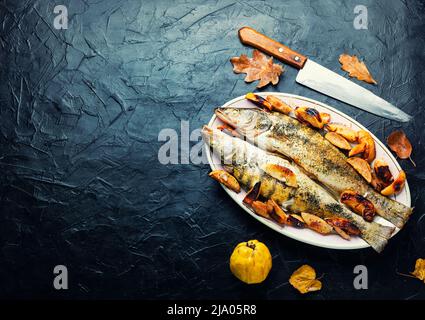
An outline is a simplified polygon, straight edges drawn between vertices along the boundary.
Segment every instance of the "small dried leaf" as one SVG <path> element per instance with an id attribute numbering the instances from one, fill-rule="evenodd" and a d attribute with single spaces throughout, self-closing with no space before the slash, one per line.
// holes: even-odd
<path id="1" fill-rule="evenodd" d="M 423 259 L 419 258 L 418 260 L 417 258 L 415 265 L 415 269 L 411 274 L 420 280 L 422 280 L 425 284 L 425 259 Z"/>
<path id="2" fill-rule="evenodd" d="M 373 84 L 378 84 L 371 75 L 364 62 L 360 61 L 355 55 L 351 56 L 347 54 L 341 54 L 339 58 L 339 62 L 341 63 L 341 69 L 349 73 L 349 77 L 354 77 L 362 81 Z"/>
<path id="3" fill-rule="evenodd" d="M 392 132 L 387 139 L 387 144 L 389 145 L 390 149 L 396 153 L 398 157 L 402 159 L 406 159 L 409 158 L 414 166 L 416 166 L 411 157 L 412 150 L 412 146 L 410 142 L 404 132 L 400 130 L 399 130 Z"/>
<path id="4" fill-rule="evenodd" d="M 282 66 L 278 64 L 273 64 L 273 58 L 268 58 L 264 54 L 257 50 L 253 50 L 253 57 L 251 58 L 243 54 L 239 57 L 232 57 L 230 60 L 233 65 L 233 71 L 236 73 L 246 73 L 245 82 L 252 82 L 256 80 L 260 80 L 257 86 L 257 88 L 263 87 L 270 83 L 275 85 L 279 82 L 279 77 L 284 70 Z"/>
<path id="5" fill-rule="evenodd" d="M 316 278 L 316 272 L 311 266 L 307 265 L 303 265 L 294 272 L 291 276 L 289 280 L 290 284 L 295 288 L 302 294 L 308 293 L 309 292 L 321 290 L 323 284 L 318 280 Z"/>

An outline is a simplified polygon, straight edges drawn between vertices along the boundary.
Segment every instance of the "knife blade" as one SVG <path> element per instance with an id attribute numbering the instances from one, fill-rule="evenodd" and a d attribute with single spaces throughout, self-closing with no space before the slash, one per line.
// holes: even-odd
<path id="1" fill-rule="evenodd" d="M 295 80 L 301 84 L 326 95 L 356 107 L 382 117 L 403 122 L 411 121 L 412 117 L 395 106 L 374 94 L 370 91 L 313 61 L 305 56 L 266 36 L 249 27 L 244 27 L 239 30 L 239 37 L 242 43 L 249 45 L 267 53 L 286 63 L 300 70 Z"/>

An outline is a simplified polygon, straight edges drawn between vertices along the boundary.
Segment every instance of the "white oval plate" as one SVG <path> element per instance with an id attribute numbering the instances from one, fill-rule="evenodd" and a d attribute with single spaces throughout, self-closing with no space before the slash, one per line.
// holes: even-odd
<path id="1" fill-rule="evenodd" d="M 326 248 L 345 250 L 358 249 L 369 247 L 367 243 L 359 237 L 353 237 L 348 241 L 335 234 L 327 235 L 322 235 L 309 229 L 299 229 L 288 226 L 283 227 L 274 222 L 259 216 L 251 211 L 241 202 L 247 193 L 243 190 L 238 194 L 223 186 L 225 190 L 234 201 L 250 215 L 262 223 L 274 230 L 284 235 L 299 241 L 313 245 Z M 400 166 L 392 154 L 381 141 L 366 128 L 356 121 L 347 115 L 329 106 L 318 101 L 300 96 L 285 93 L 267 92 L 257 93 L 262 96 L 271 95 L 275 95 L 292 107 L 299 106 L 305 106 L 314 108 L 321 112 L 325 112 L 331 114 L 331 122 L 344 124 L 356 130 L 365 130 L 369 132 L 375 140 L 376 148 L 376 158 L 380 158 L 387 162 L 393 175 L 397 176 L 401 169 Z M 254 107 L 256 106 L 244 98 L 243 95 L 224 104 L 223 107 L 232 106 L 241 108 Z M 405 186 L 401 193 L 392 198 L 410 207 L 411 203 L 411 198 L 407 180 Z M 218 158 L 212 153 L 207 145 L 205 146 L 207 158 L 212 170 L 223 169 Z M 211 128 L 215 128 L 223 123 L 214 115 L 208 124 Z M 394 226 L 391 223 L 378 216 L 374 220 L 384 225 Z M 400 230 L 397 228 L 393 236 Z"/>

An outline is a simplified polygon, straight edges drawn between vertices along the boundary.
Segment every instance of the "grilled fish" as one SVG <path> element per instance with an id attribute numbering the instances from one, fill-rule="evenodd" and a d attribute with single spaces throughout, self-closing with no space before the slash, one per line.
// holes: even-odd
<path id="1" fill-rule="evenodd" d="M 231 173 L 246 190 L 251 189 L 257 182 L 261 181 L 260 195 L 265 198 L 272 199 L 279 205 L 293 213 L 308 212 L 323 218 L 330 217 L 342 217 L 354 224 L 361 232 L 360 236 L 378 252 L 383 250 L 394 229 L 374 222 L 367 222 L 336 200 L 319 185 L 311 179 L 296 165 L 281 157 L 264 151 L 241 139 L 231 137 L 219 131 L 204 127 L 202 131 L 204 140 L 218 156 L 225 169 Z M 280 168 L 284 168 L 286 172 L 290 172 L 295 175 L 296 183 L 287 181 L 271 175 L 266 168 L 271 165 Z"/>
<path id="2" fill-rule="evenodd" d="M 378 214 L 401 229 L 412 213 L 412 209 L 398 202 L 388 198 L 375 191 L 347 162 L 346 156 L 328 141 L 317 131 L 289 116 L 276 112 L 267 112 L 258 108 L 241 108 L 227 107 L 216 109 L 215 113 L 222 121 L 234 127 L 249 140 L 262 149 L 272 152 L 276 152 L 291 159 L 306 171 L 310 177 L 320 182 L 336 196 L 340 196 L 345 190 L 354 190 L 372 202 Z"/>

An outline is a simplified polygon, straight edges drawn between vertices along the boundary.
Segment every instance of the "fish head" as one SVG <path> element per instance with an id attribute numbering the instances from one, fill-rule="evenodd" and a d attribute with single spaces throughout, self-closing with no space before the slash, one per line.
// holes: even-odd
<path id="1" fill-rule="evenodd" d="M 219 130 L 211 128 L 211 127 L 204 125 L 201 132 L 204 142 L 212 148 L 218 148 L 221 146 L 229 145 L 231 142 L 231 138 Z"/>
<path id="2" fill-rule="evenodd" d="M 222 121 L 227 124 L 236 129 L 238 132 L 247 137 L 255 137 L 269 130 L 273 124 L 267 112 L 257 108 L 245 108 L 227 107 L 222 108 L 217 108 L 215 111 L 216 116 Z"/>
<path id="3" fill-rule="evenodd" d="M 229 166 L 238 165 L 243 163 L 247 163 L 249 156 L 248 148 L 247 143 L 240 139 L 234 138 L 216 129 L 213 129 L 207 126 L 204 126 L 201 131 L 204 142 L 209 145 L 212 150 L 219 158 L 221 164 Z"/>

